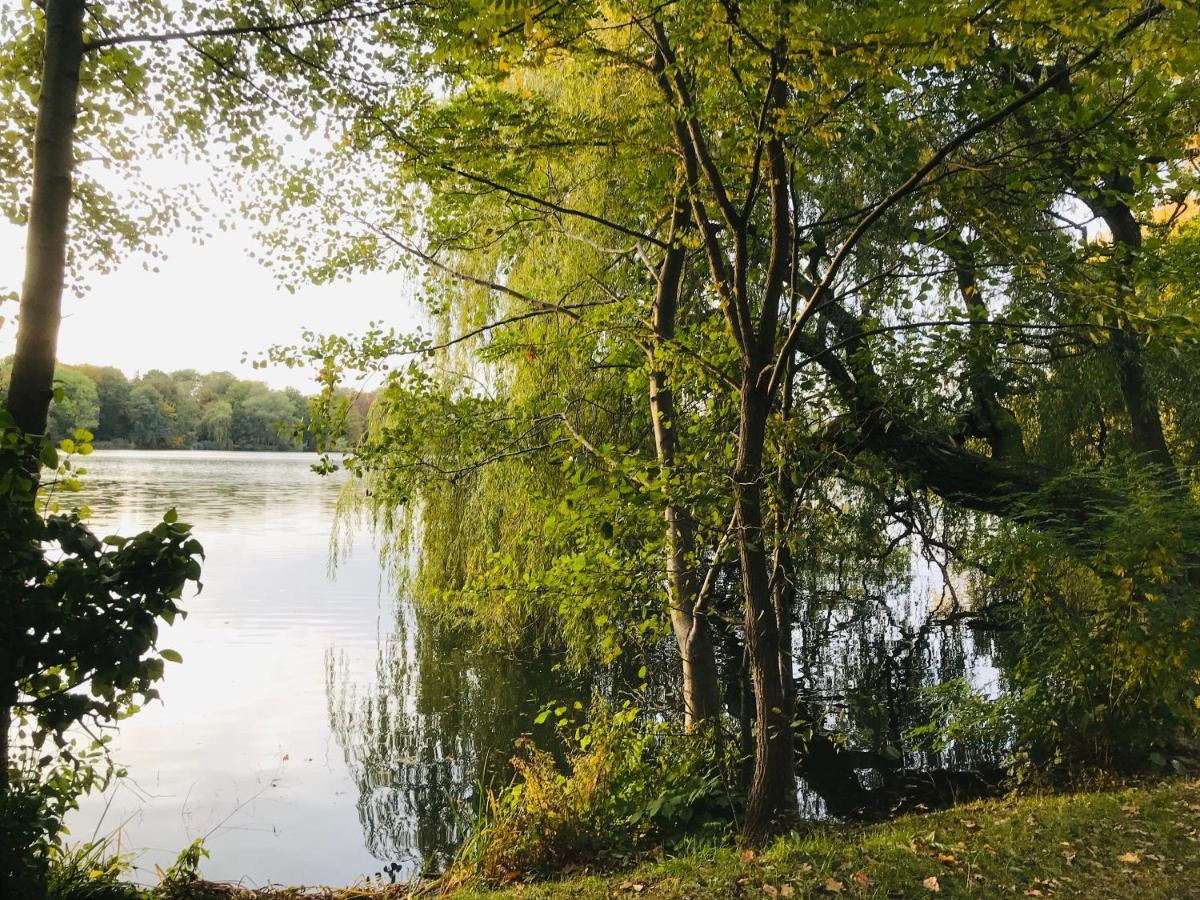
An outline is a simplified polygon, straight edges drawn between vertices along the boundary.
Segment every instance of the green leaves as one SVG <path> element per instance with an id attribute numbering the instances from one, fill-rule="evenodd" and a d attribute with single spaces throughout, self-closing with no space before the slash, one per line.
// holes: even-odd
<path id="1" fill-rule="evenodd" d="M 16 699 L 12 711 L 19 728 L 7 764 L 36 752 L 40 758 L 39 788 L 51 814 L 50 832 L 61 823 L 61 814 L 76 802 L 79 792 L 104 782 L 112 770 L 105 753 L 109 737 L 99 732 L 159 696 L 154 684 L 163 677 L 163 661 L 181 662 L 176 650 L 154 651 L 160 622 L 169 623 L 183 613 L 178 602 L 189 583 L 197 586 L 203 549 L 172 510 L 156 528 L 130 537 L 108 536 L 100 540 L 84 523 L 78 511 L 60 512 L 51 492 L 78 486 L 70 455 L 86 453 L 92 434 L 79 428 L 56 449 L 50 442 L 18 433 L 5 413 L 0 416 L 0 596 L 18 599 L 0 606 L 0 658 L 8 664 L 0 689 Z M 36 487 L 24 464 L 34 450 L 51 474 L 43 487 L 44 503 L 37 503 Z M 100 736 L 88 745 L 72 737 L 80 725 Z M 57 749 L 48 761 L 41 749 L 49 739 Z"/>

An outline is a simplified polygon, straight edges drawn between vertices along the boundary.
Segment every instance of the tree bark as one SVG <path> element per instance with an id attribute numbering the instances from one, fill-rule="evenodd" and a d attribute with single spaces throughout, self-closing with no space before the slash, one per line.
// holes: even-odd
<path id="1" fill-rule="evenodd" d="M 666 531 L 666 570 L 670 618 L 679 649 L 682 671 L 682 691 L 686 730 L 692 730 L 715 717 L 719 710 L 719 685 L 710 625 L 702 610 L 694 609 L 699 589 L 694 569 L 695 563 L 694 526 L 686 510 L 668 501 L 664 508 Z M 659 461 L 666 470 L 674 464 L 673 398 L 661 372 L 653 372 L 650 381 L 650 404 Z"/>
<path id="2" fill-rule="evenodd" d="M 1122 395 L 1130 421 L 1134 451 L 1151 463 L 1160 467 L 1172 478 L 1176 474 L 1173 460 L 1166 442 L 1156 393 L 1147 378 L 1141 352 L 1140 339 L 1127 316 L 1123 316 L 1110 344 L 1116 365 Z M 1120 268 L 1117 288 L 1120 294 L 1131 300 L 1136 300 L 1136 288 L 1131 274 L 1143 245 L 1141 228 L 1130 207 L 1121 200 L 1104 201 L 1092 198 L 1089 203 L 1093 211 L 1104 219 L 1111 233 Z M 1133 191 L 1132 180 L 1123 176 L 1114 177 L 1112 188 L 1123 191 Z"/>
<path id="3" fill-rule="evenodd" d="M 44 434 L 52 392 L 67 254 L 67 234 L 74 162 L 74 141 L 80 66 L 84 49 L 82 31 L 84 0 L 47 0 L 43 75 L 38 110 L 33 158 L 33 182 L 27 229 L 26 264 L 21 296 L 17 340 L 6 406 L 18 427 L 28 434 Z"/>
<path id="4" fill-rule="evenodd" d="M 719 682 L 710 625 L 704 610 L 697 608 L 699 585 L 695 569 L 695 527 L 689 512 L 669 500 L 664 507 L 666 534 L 666 571 L 671 623 L 680 652 L 685 728 L 690 731 L 719 715 Z M 654 345 L 650 357 L 649 402 L 658 462 L 666 473 L 675 466 L 677 441 L 674 396 L 657 358 L 662 345 L 674 337 L 679 297 L 682 286 L 685 249 L 675 239 L 686 222 L 686 208 L 678 201 L 674 210 L 668 249 L 658 273 L 658 283 L 652 315 Z"/>
<path id="5" fill-rule="evenodd" d="M 757 730 L 755 745 L 755 766 L 748 797 L 744 833 L 752 842 L 763 839 L 796 814 L 795 758 L 791 714 L 782 676 L 778 624 L 773 602 L 763 523 L 761 470 L 770 400 L 765 391 L 758 389 L 757 372 L 749 367 L 743 379 L 739 416 L 738 456 L 734 476 L 737 545 L 743 580 L 746 645 L 755 698 Z"/>

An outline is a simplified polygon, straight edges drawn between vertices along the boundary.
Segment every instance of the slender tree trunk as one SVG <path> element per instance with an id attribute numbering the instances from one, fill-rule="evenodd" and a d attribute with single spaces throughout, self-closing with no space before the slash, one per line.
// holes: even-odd
<path id="1" fill-rule="evenodd" d="M 74 161 L 74 141 L 80 68 L 83 52 L 82 25 L 85 0 L 47 0 L 43 79 L 38 109 L 33 158 L 33 184 L 28 218 L 26 264 L 20 304 L 18 334 L 6 406 L 18 427 L 28 434 L 44 434 L 52 392 L 67 252 L 67 230 Z"/>
<path id="2" fill-rule="evenodd" d="M 39 99 L 33 158 L 33 180 L 28 219 L 26 265 L 22 288 L 16 346 L 6 405 L 17 427 L 27 434 L 44 434 L 53 385 L 66 258 L 68 213 L 71 195 L 79 73 L 83 52 L 82 26 L 85 0 L 47 0 L 45 7 L 45 36 L 42 85 Z M 0 704 L 0 796 L 7 793 L 9 785 L 9 733 L 11 729 L 11 705 L 16 699 L 12 673 L 5 673 Z M 8 457 L 3 464 L 28 466 L 36 477 L 38 462 Z M 5 598 L 2 603 L 20 602 L 20 598 Z"/>
<path id="3" fill-rule="evenodd" d="M 1174 463 L 1166 443 L 1157 396 L 1146 374 L 1142 357 L 1139 336 L 1126 320 L 1114 334 L 1111 344 L 1123 399 L 1129 416 L 1134 450 L 1151 463 L 1162 467 L 1172 482 L 1177 484 Z M 1132 301 L 1136 301 L 1136 289 L 1132 272 L 1143 245 L 1141 228 L 1128 205 L 1117 199 L 1106 203 L 1093 200 L 1091 209 L 1103 217 L 1113 236 L 1114 248 L 1120 259 L 1118 290 Z M 1119 177 L 1114 180 L 1114 188 L 1132 190 L 1132 184 L 1128 178 Z"/>
<path id="4" fill-rule="evenodd" d="M 694 527 L 687 512 L 670 502 L 664 509 L 666 532 L 666 570 L 670 618 L 679 649 L 682 672 L 682 691 L 686 729 L 691 730 L 716 717 L 719 711 L 719 686 L 714 649 L 708 617 L 694 606 L 699 589 L 695 573 Z M 650 381 L 650 405 L 659 462 L 666 470 L 673 466 L 675 449 L 673 396 L 665 385 L 665 376 L 660 372 L 653 372 Z"/>
<path id="5" fill-rule="evenodd" d="M 697 608 L 699 582 L 696 576 L 695 527 L 689 512 L 669 500 L 664 509 L 666 532 L 666 570 L 672 627 L 679 647 L 682 671 L 682 690 L 686 729 L 691 730 L 708 721 L 714 721 L 719 712 L 719 682 L 710 625 L 704 610 Z M 652 314 L 654 341 L 650 354 L 649 402 L 658 462 L 665 472 L 675 466 L 677 437 L 674 395 L 657 357 L 663 346 L 674 337 L 683 276 L 686 248 L 676 239 L 687 223 L 687 209 L 681 197 L 674 204 L 668 247 L 658 273 L 658 284 Z"/>
<path id="6" fill-rule="evenodd" d="M 779 633 L 781 678 L 789 709 L 796 709 L 795 679 L 793 673 L 793 626 L 797 596 L 794 578 L 792 553 L 788 538 L 797 491 L 791 472 L 790 448 L 785 444 L 779 447 L 777 457 L 778 474 L 777 495 L 773 517 L 774 541 L 774 556 L 772 564 L 773 601 Z M 787 371 L 783 384 L 780 408 L 782 418 L 786 423 L 790 418 L 794 401 L 793 384 L 795 376 L 795 354 L 788 360 Z M 794 319 L 796 311 L 796 295 L 793 294 L 789 319 Z"/>
<path id="7" fill-rule="evenodd" d="M 693 730 L 705 723 L 712 723 L 719 714 L 719 686 L 713 642 L 707 616 L 693 614 L 691 609 L 696 593 L 695 579 L 689 569 L 693 564 L 694 552 L 690 526 L 679 522 L 680 512 L 672 506 L 666 510 L 668 541 L 668 579 L 671 584 L 671 623 L 679 646 L 682 668 L 682 683 L 686 730 Z"/>
<path id="8" fill-rule="evenodd" d="M 744 832 L 751 841 L 761 840 L 796 815 L 796 793 L 793 727 L 781 669 L 778 623 L 771 594 L 769 563 L 764 540 L 761 471 L 770 398 L 755 385 L 757 371 L 749 369 L 742 385 L 739 419 L 739 437 L 735 481 L 738 550 L 743 578 L 746 644 L 755 697 L 757 731 L 755 746 L 755 767 L 749 793 Z"/>

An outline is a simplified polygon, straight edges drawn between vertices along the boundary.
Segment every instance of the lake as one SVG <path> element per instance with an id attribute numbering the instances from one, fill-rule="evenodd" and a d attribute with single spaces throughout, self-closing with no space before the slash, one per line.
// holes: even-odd
<path id="1" fill-rule="evenodd" d="M 168 664 L 161 700 L 122 724 L 113 745 L 115 760 L 130 772 L 107 796 L 88 798 L 69 822 L 73 841 L 110 833 L 121 850 L 137 853 L 136 881 L 154 881 L 155 865 L 166 867 L 193 838 L 204 837 L 212 857 L 201 866 L 204 877 L 247 883 L 346 884 L 376 873 L 404 879 L 448 851 L 460 830 L 464 799 L 475 784 L 482 744 L 502 758 L 537 702 L 523 678 L 501 679 L 506 663 L 444 653 L 409 627 L 411 616 L 398 607 L 367 534 L 351 528 L 352 546 L 331 574 L 328 551 L 342 477 L 319 477 L 309 470 L 315 456 L 287 453 L 97 451 L 88 459 L 83 500 L 92 510 L 92 526 L 101 534 L 132 532 L 152 526 L 170 506 L 192 525 L 206 552 L 201 595 L 187 599 L 188 618 L 161 632 L 159 646 L 181 652 L 183 665 Z"/>
<path id="2" fill-rule="evenodd" d="M 212 857 L 201 865 L 204 877 L 247 884 L 348 884 L 370 877 L 401 880 L 444 866 L 472 816 L 481 780 L 507 776 L 506 760 L 545 702 L 587 701 L 592 686 L 565 676 L 547 652 L 508 657 L 418 622 L 385 574 L 366 528 L 341 526 L 339 564 L 332 572 L 330 550 L 344 474 L 322 478 L 309 471 L 315 456 L 289 453 L 98 451 L 89 458 L 84 495 L 98 533 L 131 533 L 151 526 L 173 506 L 207 550 L 201 595 L 187 600 L 188 617 L 160 634 L 159 646 L 182 653 L 182 665 L 168 664 L 161 700 L 122 724 L 113 745 L 115 760 L 130 772 L 105 796 L 89 797 L 69 820 L 73 840 L 110 834 L 116 848 L 136 854 L 135 880 L 150 883 L 194 839 L 203 837 Z M 796 670 L 811 696 L 822 697 L 829 725 L 867 746 L 894 745 L 920 712 L 919 685 L 963 677 L 994 692 L 998 674 L 964 629 L 940 627 L 932 617 L 943 581 L 933 566 L 914 557 L 912 574 L 864 594 L 848 612 L 818 612 L 796 623 Z M 962 747 L 946 758 L 910 757 L 912 766 L 971 764 L 971 748 Z M 800 786 L 805 815 L 823 816 L 820 798 Z M 596 686 L 610 694 L 626 682 L 619 665 Z M 657 685 L 657 708 L 671 708 L 669 685 Z M 627 660 L 635 684 L 637 660 Z"/>

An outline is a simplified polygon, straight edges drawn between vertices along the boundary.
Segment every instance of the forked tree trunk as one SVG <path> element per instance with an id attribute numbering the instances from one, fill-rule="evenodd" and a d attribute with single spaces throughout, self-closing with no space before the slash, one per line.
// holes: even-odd
<path id="1" fill-rule="evenodd" d="M 84 48 L 82 34 L 84 0 L 47 0 L 43 75 L 38 110 L 33 157 L 33 182 L 27 229 L 26 265 L 20 303 L 18 333 L 6 406 L 18 427 L 28 434 L 44 434 L 52 395 L 67 253 L 67 230 L 74 161 L 74 140 L 80 67 Z"/>

